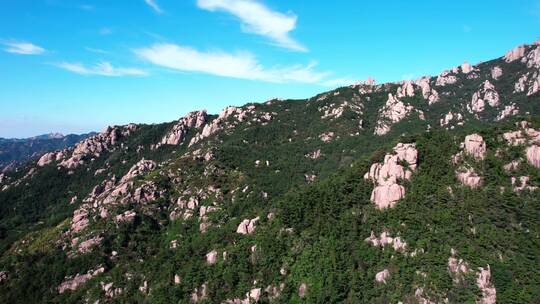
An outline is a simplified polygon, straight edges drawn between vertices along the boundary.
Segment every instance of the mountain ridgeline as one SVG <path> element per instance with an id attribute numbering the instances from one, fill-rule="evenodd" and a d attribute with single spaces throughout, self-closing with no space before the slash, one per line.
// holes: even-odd
<path id="1" fill-rule="evenodd" d="M 0 138 L 0 172 L 5 172 L 13 170 L 19 167 L 29 161 L 38 158 L 43 154 L 51 151 L 68 148 L 73 146 L 80 141 L 96 134 L 93 133 L 78 135 L 72 134 L 64 136 L 64 135 L 58 133 L 51 133 L 30 138 L 22 139 L 10 139 Z"/>
<path id="2" fill-rule="evenodd" d="M 199 110 L 168 124 L 112 126 L 72 147 L 47 153 L 16 171 L 0 174 L 0 301 L 4 303 L 458 303 L 536 303 L 540 302 L 540 63 L 540 42 L 515 48 L 503 57 L 473 66 L 466 63 L 436 76 L 395 83 L 376 84 L 371 80 L 327 92 L 306 100 L 273 100 L 227 108 L 217 116 Z"/>

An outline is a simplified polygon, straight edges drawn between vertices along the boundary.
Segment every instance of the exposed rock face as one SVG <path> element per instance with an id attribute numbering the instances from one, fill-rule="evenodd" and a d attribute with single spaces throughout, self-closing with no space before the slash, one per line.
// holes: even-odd
<path id="1" fill-rule="evenodd" d="M 473 71 L 473 67 L 467 62 L 465 62 L 461 65 L 461 69 L 462 73 L 467 74 L 468 74 Z"/>
<path id="2" fill-rule="evenodd" d="M 476 134 L 472 134 L 465 137 L 465 139 L 464 144 L 465 152 L 470 155 L 477 159 L 483 160 L 485 158 L 487 149 L 486 150 L 486 145 L 483 139 L 480 135 Z"/>
<path id="3" fill-rule="evenodd" d="M 496 119 L 498 121 L 500 121 L 510 116 L 513 116 L 519 114 L 519 111 L 517 106 L 515 105 L 517 104 L 512 103 L 512 104 L 505 106 L 505 107 L 498 115 Z"/>
<path id="4" fill-rule="evenodd" d="M 118 223 L 127 222 L 131 223 L 134 221 L 137 214 L 136 212 L 132 210 L 128 210 L 123 213 L 118 215 L 115 217 L 115 221 Z"/>
<path id="5" fill-rule="evenodd" d="M 62 151 L 58 151 L 60 152 L 52 152 L 44 154 L 38 161 L 37 164 L 38 166 L 42 167 L 54 161 L 59 161 L 63 159 L 64 157 L 64 152 Z"/>
<path id="6" fill-rule="evenodd" d="M 499 105 L 499 99 L 500 99 L 499 95 L 496 90 L 495 92 L 495 88 L 487 79 L 483 85 L 478 91 L 474 93 L 470 104 L 467 107 L 471 113 L 484 111 L 486 103 L 490 105 L 491 107 L 495 107 Z"/>
<path id="7" fill-rule="evenodd" d="M 452 121 L 457 121 L 458 126 L 463 124 L 463 115 L 460 113 L 455 114 L 451 111 L 449 111 L 444 117 L 440 119 L 440 125 L 441 127 L 449 125 Z"/>
<path id="8" fill-rule="evenodd" d="M 255 106 L 251 105 L 246 107 L 236 107 L 230 106 L 224 109 L 219 115 L 219 116 L 210 123 L 206 124 L 203 129 L 192 138 L 189 144 L 189 146 L 193 145 L 221 130 L 225 130 L 233 128 L 240 122 L 248 121 L 256 123 L 261 123 L 264 125 L 273 119 L 273 115 L 277 115 L 277 113 L 257 113 L 255 110 Z"/>
<path id="9" fill-rule="evenodd" d="M 102 243 L 103 238 L 99 236 L 96 236 L 80 243 L 78 247 L 78 251 L 81 253 L 85 253 L 90 252 L 92 248 Z"/>
<path id="10" fill-rule="evenodd" d="M 8 275 L 10 274 L 6 271 L 0 271 L 0 284 L 2 284 L 8 280 Z"/>
<path id="11" fill-rule="evenodd" d="M 61 294 L 68 290 L 76 290 L 78 287 L 99 274 L 104 272 L 106 270 L 102 267 L 100 267 L 95 270 L 91 270 L 87 273 L 82 275 L 78 274 L 74 277 L 63 282 L 58 288 L 58 292 Z"/>
<path id="12" fill-rule="evenodd" d="M 307 154 L 306 153 L 305 157 L 313 159 L 318 159 L 321 155 L 321 150 L 319 149 L 315 151 Z"/>
<path id="13" fill-rule="evenodd" d="M 301 283 L 298 289 L 298 294 L 300 298 L 304 298 L 306 295 L 308 288 L 307 284 L 305 283 Z"/>
<path id="14" fill-rule="evenodd" d="M 71 229 L 72 233 L 76 233 L 81 231 L 87 227 L 89 223 L 88 217 L 88 213 L 86 210 L 82 209 L 78 209 L 74 211 L 74 216 L 73 214 Z"/>
<path id="15" fill-rule="evenodd" d="M 465 168 L 461 167 L 457 172 L 456 174 L 459 181 L 464 185 L 473 188 L 477 188 L 482 185 L 482 178 L 471 168 Z"/>
<path id="16" fill-rule="evenodd" d="M 74 147 L 71 157 L 62 161 L 59 165 L 69 169 L 74 169 L 86 162 L 86 158 L 99 157 L 103 152 L 112 151 L 122 138 L 126 137 L 133 133 L 138 127 L 134 124 L 128 124 L 130 125 L 122 126 L 108 127 L 99 134 L 84 140 Z"/>
<path id="17" fill-rule="evenodd" d="M 507 132 L 503 134 L 503 138 L 507 141 L 509 145 L 517 146 L 522 145 L 529 143 L 536 144 L 540 144 L 540 131 L 528 127 L 528 123 L 524 120 L 521 124 L 521 129 L 516 131 Z"/>
<path id="18" fill-rule="evenodd" d="M 422 77 L 416 81 L 416 85 L 417 85 L 421 88 L 424 99 L 428 100 L 428 104 L 430 104 L 430 105 L 439 101 L 439 96 L 438 92 L 434 89 L 431 88 L 430 83 L 430 78 L 428 77 Z"/>
<path id="19" fill-rule="evenodd" d="M 394 149 L 394 154 L 387 154 L 383 163 L 376 163 L 371 166 L 370 171 L 365 174 L 363 178 L 372 180 L 376 186 L 372 192 L 371 199 L 376 205 L 378 209 L 393 208 L 398 200 L 404 197 L 405 193 L 405 188 L 398 184 L 399 180 L 410 178 L 417 165 L 417 151 L 414 144 L 405 144 L 399 143 Z M 404 161 L 408 164 L 407 168 L 403 167 L 400 163 Z"/>
<path id="20" fill-rule="evenodd" d="M 181 144 L 184 140 L 187 133 L 189 129 L 194 128 L 200 128 L 205 124 L 207 119 L 207 115 L 206 111 L 195 111 L 187 114 L 186 116 L 179 120 L 177 124 L 173 127 L 171 131 L 164 136 L 159 144 L 168 145 L 176 145 Z"/>
<path id="21" fill-rule="evenodd" d="M 260 299 L 262 293 L 262 289 L 260 288 L 255 288 L 246 293 L 245 298 L 243 299 L 226 300 L 224 303 L 227 304 L 243 304 L 258 303 Z"/>
<path id="22" fill-rule="evenodd" d="M 388 99 L 385 105 L 379 112 L 379 118 L 376 125 L 375 129 L 374 134 L 379 135 L 383 135 L 388 133 L 392 125 L 400 121 L 408 115 L 414 108 L 410 105 L 406 105 L 401 101 L 395 97 L 391 94 L 388 94 Z"/>
<path id="23" fill-rule="evenodd" d="M 540 48 L 538 47 L 536 47 L 536 48 L 528 53 L 522 60 L 522 62 L 526 64 L 528 68 L 540 68 Z"/>
<path id="24" fill-rule="evenodd" d="M 208 288 L 206 283 L 205 283 L 198 288 L 195 288 L 192 294 L 191 295 L 191 301 L 195 303 L 206 300 L 208 297 Z"/>
<path id="25" fill-rule="evenodd" d="M 481 304 L 496 304 L 496 290 L 491 280 L 491 276 L 490 267 L 488 264 L 487 269 L 480 267 L 477 276 L 476 283 L 479 288 L 482 292 L 482 299 L 476 303 Z"/>
<path id="26" fill-rule="evenodd" d="M 518 179 L 515 177 L 511 177 L 511 183 L 513 187 L 514 192 L 520 192 L 525 190 L 532 191 L 536 190 L 537 188 L 538 187 L 530 186 L 528 185 L 529 181 L 530 178 L 527 176 L 522 176 L 519 178 L 519 182 L 518 184 Z M 519 187 L 518 185 L 519 183 Z"/>
<path id="27" fill-rule="evenodd" d="M 379 283 L 383 283 L 386 284 L 386 280 L 390 277 L 390 273 L 388 269 L 384 269 L 384 270 L 377 273 L 375 277 L 375 281 Z"/>
<path id="28" fill-rule="evenodd" d="M 390 245 L 395 251 L 399 251 L 404 252 L 407 248 L 407 243 L 400 238 L 399 236 L 397 237 L 391 237 L 389 233 L 385 232 L 381 233 L 379 237 L 376 236 L 372 230 L 370 237 L 364 240 L 367 242 L 371 244 L 376 247 L 385 247 L 386 245 Z"/>
<path id="29" fill-rule="evenodd" d="M 498 80 L 503 74 L 503 69 L 498 66 L 491 68 L 491 76 L 494 80 Z"/>
<path id="30" fill-rule="evenodd" d="M 462 281 L 464 278 L 464 276 L 470 272 L 469 264 L 462 259 L 458 259 L 454 250 L 452 250 L 452 255 L 448 260 L 448 270 L 450 273 L 454 282 L 454 283 L 458 283 Z"/>
<path id="31" fill-rule="evenodd" d="M 244 219 L 237 228 L 237 233 L 246 235 L 247 234 L 251 234 L 255 231 L 256 225 L 259 219 L 259 217 L 256 217 L 256 218 L 249 220 L 251 219 Z"/>
<path id="32" fill-rule="evenodd" d="M 326 132 L 320 135 L 319 136 L 320 140 L 326 143 L 332 141 L 334 139 L 335 135 L 335 133 L 333 132 Z"/>
<path id="33" fill-rule="evenodd" d="M 510 51 L 503 57 L 505 61 L 509 63 L 515 61 L 524 57 L 525 55 L 525 46 L 523 45 L 516 47 Z"/>
<path id="34" fill-rule="evenodd" d="M 323 113 L 320 119 L 335 119 L 343 116 L 346 111 L 351 111 L 358 115 L 362 114 L 363 105 L 359 96 L 353 94 L 353 97 L 349 100 L 330 104 L 326 104 L 318 109 L 318 111 Z"/>
<path id="35" fill-rule="evenodd" d="M 409 80 L 405 80 L 407 81 L 404 81 L 401 87 L 399 87 L 396 94 L 398 98 L 409 97 L 413 97 L 415 96 L 414 85 L 413 87 L 413 82 Z"/>
<path id="36" fill-rule="evenodd" d="M 206 263 L 210 265 L 212 265 L 216 263 L 217 262 L 217 258 L 218 252 L 215 250 L 212 251 L 206 254 Z"/>
<path id="37" fill-rule="evenodd" d="M 124 183 L 136 177 L 136 176 L 140 176 L 151 171 L 155 169 L 157 165 L 154 161 L 150 160 L 146 160 L 143 158 L 137 163 L 133 166 L 130 169 L 122 178 L 119 183 Z"/>
<path id="38" fill-rule="evenodd" d="M 444 71 L 444 72 L 440 74 L 437 78 L 436 82 L 436 86 L 443 86 L 454 84 L 457 82 L 457 78 L 455 75 L 451 75 L 449 71 Z"/>
<path id="39" fill-rule="evenodd" d="M 535 167 L 540 169 L 540 146 L 534 145 L 532 145 L 526 149 L 526 156 L 529 163 L 530 164 Z"/>

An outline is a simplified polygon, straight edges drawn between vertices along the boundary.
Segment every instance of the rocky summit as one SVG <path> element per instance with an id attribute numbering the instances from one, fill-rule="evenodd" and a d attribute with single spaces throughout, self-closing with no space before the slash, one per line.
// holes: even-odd
<path id="1" fill-rule="evenodd" d="M 303 100 L 274 100 L 225 108 L 219 115 L 196 110 L 171 123 L 115 125 L 68 145 L 42 151 L 16 169 L 0 174 L 0 303 L 433 303 L 539 303 L 540 297 L 540 42 L 515 47 L 500 58 L 473 65 L 466 62 L 435 75 L 400 82 L 377 84 L 372 78 Z"/>

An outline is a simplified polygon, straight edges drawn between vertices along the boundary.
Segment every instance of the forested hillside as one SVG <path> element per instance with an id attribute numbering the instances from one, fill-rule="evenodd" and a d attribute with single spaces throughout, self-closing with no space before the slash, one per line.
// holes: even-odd
<path id="1" fill-rule="evenodd" d="M 536 43 L 515 48 L 504 57 L 472 66 L 467 63 L 436 76 L 379 85 L 371 80 L 332 90 L 306 100 L 272 100 L 224 109 L 218 116 L 198 110 L 168 124 L 112 126 L 70 148 L 49 152 L 19 170 L 0 175 L 0 301 L 7 303 L 320 303 L 535 303 L 540 302 L 540 45 Z"/>

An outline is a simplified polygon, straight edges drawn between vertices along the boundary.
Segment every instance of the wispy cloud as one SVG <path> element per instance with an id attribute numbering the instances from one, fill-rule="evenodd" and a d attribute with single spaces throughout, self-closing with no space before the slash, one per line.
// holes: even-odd
<path id="1" fill-rule="evenodd" d="M 95 10 L 95 7 L 92 5 L 87 4 L 83 4 L 78 7 L 82 10 L 88 11 L 91 11 Z"/>
<path id="2" fill-rule="evenodd" d="M 30 55 L 37 55 L 45 53 L 45 49 L 41 47 L 31 43 L 29 42 L 19 41 L 17 42 L 2 42 L 2 44 L 7 47 L 3 49 L 5 50 L 4 51 L 15 54 Z"/>
<path id="3" fill-rule="evenodd" d="M 89 52 L 100 54 L 107 54 L 110 53 L 106 51 L 101 49 L 93 48 L 89 47 L 85 47 L 85 50 Z"/>
<path id="4" fill-rule="evenodd" d="M 285 14 L 274 11 L 255 0 L 196 0 L 199 8 L 214 12 L 215 11 L 225 11 L 235 16 L 241 20 L 242 24 L 242 30 L 246 32 L 252 33 L 270 38 L 275 45 L 292 50 L 303 52 L 307 51 L 306 47 L 302 45 L 289 36 L 289 33 L 296 28 L 297 16 L 291 13 Z"/>
<path id="5" fill-rule="evenodd" d="M 152 8 L 155 12 L 160 14 L 164 12 L 156 2 L 155 0 L 144 0 L 146 4 Z"/>
<path id="6" fill-rule="evenodd" d="M 100 29 L 99 32 L 100 35 L 105 35 L 103 36 L 109 35 L 113 33 L 113 30 L 112 29 L 107 27 L 104 27 Z"/>
<path id="7" fill-rule="evenodd" d="M 55 65 L 58 67 L 68 71 L 82 75 L 95 75 L 112 77 L 129 76 L 144 76 L 148 74 L 145 71 L 140 69 L 134 68 L 115 67 L 108 62 L 100 62 L 92 66 L 85 66 L 84 64 L 78 63 L 62 62 Z"/>
<path id="8" fill-rule="evenodd" d="M 324 85 L 329 86 L 335 85 L 338 81 L 342 83 L 345 79 L 329 79 L 332 73 L 317 71 L 315 63 L 304 65 L 277 66 L 269 68 L 265 67 L 249 52 L 243 52 L 229 53 L 221 51 L 200 51 L 193 48 L 174 44 L 156 44 L 150 47 L 133 50 L 142 59 L 159 66 L 180 71 L 203 73 L 218 76 L 242 79 L 254 80 L 277 83 L 286 83 L 291 82 Z"/>

